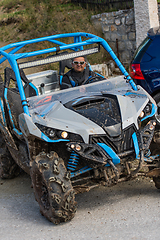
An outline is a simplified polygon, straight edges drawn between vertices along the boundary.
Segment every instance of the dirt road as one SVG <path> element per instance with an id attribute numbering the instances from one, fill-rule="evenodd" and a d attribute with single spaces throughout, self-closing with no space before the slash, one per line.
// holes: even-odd
<path id="1" fill-rule="evenodd" d="M 76 199 L 78 203 L 78 209 L 75 218 L 70 222 L 69 222 L 55 226 L 44 218 L 40 213 L 38 204 L 34 199 L 33 189 L 31 187 L 31 182 L 29 176 L 25 174 L 15 179 L 9 180 L 0 180 L 0 207 L 1 211 L 0 216 L 0 240 L 48 240 L 52 239 L 57 240 L 79 240 L 83 239 L 88 240 L 93 239 L 103 240 L 107 239 L 118 240 L 145 240 L 147 239 L 158 240 L 160 235 L 160 191 L 155 188 L 153 182 L 148 179 L 139 179 L 129 182 L 122 183 L 111 188 L 100 187 L 92 190 L 90 192 L 77 195 Z"/>

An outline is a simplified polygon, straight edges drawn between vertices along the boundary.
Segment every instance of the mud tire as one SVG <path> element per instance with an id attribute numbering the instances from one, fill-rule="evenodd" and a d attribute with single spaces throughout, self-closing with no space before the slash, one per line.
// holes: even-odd
<path id="1" fill-rule="evenodd" d="M 160 177 L 153 177 L 153 180 L 155 184 L 155 187 L 158 189 L 160 189 Z"/>
<path id="2" fill-rule="evenodd" d="M 21 169 L 16 163 L 12 157 L 8 149 L 4 139 L 0 132 L 0 178 L 5 179 L 10 179 L 15 177 L 19 175 L 21 171 Z"/>
<path id="3" fill-rule="evenodd" d="M 40 206 L 40 210 L 41 214 L 45 216 L 48 220 L 56 224 L 70 220 L 74 217 L 76 210 L 75 193 L 72 186 L 69 176 L 68 172 L 67 172 L 63 161 L 54 151 L 48 154 L 41 152 L 35 159 L 32 165 L 31 170 L 31 176 L 35 197 Z"/>

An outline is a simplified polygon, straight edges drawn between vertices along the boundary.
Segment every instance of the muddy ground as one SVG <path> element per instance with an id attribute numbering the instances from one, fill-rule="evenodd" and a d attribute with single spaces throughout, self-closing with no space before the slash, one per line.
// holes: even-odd
<path id="1" fill-rule="evenodd" d="M 23 173 L 21 176 L 11 180 L 0 180 L 0 207 L 1 211 L 0 216 L 0 239 L 5 240 L 38 240 L 48 240 L 52 239 L 57 240 L 82 240 L 80 239 L 91 240 L 98 239 L 103 240 L 107 239 L 116 240 L 143 240 L 150 239 L 155 240 L 159 239 L 160 233 L 160 190 L 155 189 L 153 180 L 140 178 L 129 182 L 120 183 L 119 185 L 109 188 L 101 187 L 93 189 L 90 192 L 77 195 L 76 199 L 78 203 L 78 209 L 75 217 L 72 221 L 55 226 L 47 220 L 40 214 L 38 205 L 34 198 L 33 190 L 31 187 L 31 182 L 29 176 Z"/>

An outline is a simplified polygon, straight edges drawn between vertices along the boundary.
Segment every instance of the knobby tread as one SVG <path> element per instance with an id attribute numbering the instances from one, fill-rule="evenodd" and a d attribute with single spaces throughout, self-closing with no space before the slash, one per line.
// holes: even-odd
<path id="1" fill-rule="evenodd" d="M 3 139 L 1 132 L 0 134 L 0 177 L 3 179 L 10 179 L 15 177 L 18 176 L 21 171 L 20 167 L 18 166 L 12 157 L 6 145 L 4 138 Z"/>
<path id="2" fill-rule="evenodd" d="M 160 177 L 153 177 L 153 180 L 155 184 L 155 187 L 158 189 L 160 189 Z"/>
<path id="3" fill-rule="evenodd" d="M 35 159 L 32 165 L 31 170 L 31 175 L 32 181 L 35 197 L 39 204 L 41 214 L 45 216 L 48 220 L 56 224 L 70 220 L 74 217 L 76 210 L 75 193 L 72 186 L 71 182 L 69 178 L 63 161 L 55 152 L 51 152 L 50 154 L 40 153 Z"/>

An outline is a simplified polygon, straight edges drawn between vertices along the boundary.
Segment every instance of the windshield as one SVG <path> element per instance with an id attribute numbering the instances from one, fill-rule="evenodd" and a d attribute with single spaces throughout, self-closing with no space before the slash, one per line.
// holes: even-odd
<path id="1" fill-rule="evenodd" d="M 36 108 L 54 101 L 58 101 L 64 104 L 76 98 L 83 97 L 81 96 L 99 95 L 103 93 L 104 92 L 109 92 L 111 93 L 113 89 L 115 94 L 116 89 L 123 89 L 126 93 L 126 89 L 131 90 L 130 84 L 126 84 L 125 79 L 124 81 L 124 76 L 119 76 L 114 78 L 104 80 L 99 82 L 89 84 L 80 86 L 78 87 L 71 88 L 64 90 L 57 91 L 50 94 L 46 94 L 39 96 L 31 97 L 27 99 L 29 102 L 30 110 L 34 108 Z"/>

